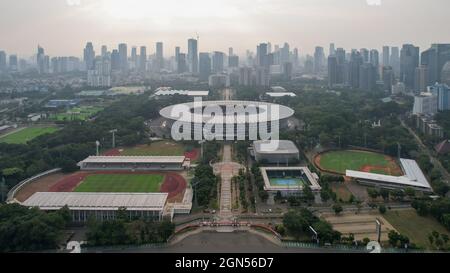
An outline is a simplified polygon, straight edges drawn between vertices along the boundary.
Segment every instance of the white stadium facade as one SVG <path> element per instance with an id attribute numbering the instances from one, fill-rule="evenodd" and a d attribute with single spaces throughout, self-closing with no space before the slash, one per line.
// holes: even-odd
<path id="1" fill-rule="evenodd" d="M 416 161 L 408 159 L 400 159 L 401 167 L 405 176 L 391 176 L 387 175 L 364 172 L 349 170 L 346 171 L 346 176 L 354 179 L 363 185 L 371 186 L 389 189 L 400 189 L 411 188 L 419 191 L 428 192 L 433 192 L 432 188 Z"/>
<path id="2" fill-rule="evenodd" d="M 65 206 L 69 208 L 73 222 L 78 223 L 87 222 L 91 217 L 100 221 L 113 220 L 117 218 L 118 211 L 123 208 L 127 208 L 124 211 L 129 219 L 133 219 L 137 218 L 155 221 L 161 221 L 165 215 L 165 211 L 168 193 L 88 193 L 66 192 L 37 192 L 21 204 L 28 207 L 37 207 L 45 211 L 52 211 L 59 210 Z M 172 216 L 169 211 L 168 215 L 169 219 Z"/>
<path id="3" fill-rule="evenodd" d="M 281 105 L 271 103 L 251 101 L 227 101 L 209 101 L 193 102 L 174 105 L 164 108 L 160 111 L 160 115 L 169 121 L 169 127 L 178 132 L 186 130 L 189 132 L 183 132 L 183 138 L 178 140 L 203 140 L 197 136 L 202 136 L 209 140 L 245 140 L 268 139 L 271 137 L 260 137 L 265 131 L 269 136 L 272 132 L 272 125 L 274 131 L 287 127 L 287 120 L 293 116 L 295 112 L 291 108 Z M 172 128 L 176 121 L 179 126 L 177 129 Z M 205 130 L 206 126 L 212 130 Z"/>
<path id="4" fill-rule="evenodd" d="M 179 171 L 189 167 L 189 163 L 184 156 L 91 156 L 78 163 L 81 170 L 86 171 L 94 171 L 111 170 L 118 171 L 122 170 L 131 171 L 159 171 L 163 170 L 172 171 Z"/>

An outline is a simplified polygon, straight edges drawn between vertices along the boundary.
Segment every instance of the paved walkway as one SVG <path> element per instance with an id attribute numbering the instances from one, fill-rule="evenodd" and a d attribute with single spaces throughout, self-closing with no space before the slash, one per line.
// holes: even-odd
<path id="1" fill-rule="evenodd" d="M 214 165 L 214 172 L 222 177 L 221 178 L 220 205 L 220 211 L 219 216 L 221 220 L 232 220 L 233 216 L 232 209 L 231 181 L 233 177 L 239 174 L 239 170 L 243 167 L 239 164 L 232 161 L 231 150 L 231 144 L 225 144 L 223 150 L 223 157 L 222 162 Z"/>

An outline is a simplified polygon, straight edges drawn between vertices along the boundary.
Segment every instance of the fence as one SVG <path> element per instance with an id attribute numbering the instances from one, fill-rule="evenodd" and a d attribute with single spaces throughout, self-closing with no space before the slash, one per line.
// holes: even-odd
<path id="1" fill-rule="evenodd" d="M 20 182 L 11 189 L 8 193 L 7 198 L 7 202 L 13 202 L 14 198 L 14 197 L 18 191 L 24 187 L 24 186 L 37 180 L 48 175 L 56 173 L 62 170 L 60 168 L 56 168 L 39 174 L 27 179 Z"/>
<path id="2" fill-rule="evenodd" d="M 327 249 L 345 252 L 345 251 L 350 252 L 356 252 L 367 253 L 371 252 L 365 247 L 361 246 L 337 245 L 325 246 L 320 246 L 316 244 L 311 243 L 297 242 L 287 242 L 282 242 L 282 246 L 287 248 L 320 249 Z M 428 252 L 424 250 L 413 249 L 409 249 L 387 248 L 382 248 L 380 253 L 424 253 Z"/>

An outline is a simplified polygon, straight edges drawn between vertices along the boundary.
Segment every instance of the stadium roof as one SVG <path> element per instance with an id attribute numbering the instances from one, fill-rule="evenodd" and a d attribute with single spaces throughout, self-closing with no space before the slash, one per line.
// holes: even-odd
<path id="1" fill-rule="evenodd" d="M 168 194 L 166 193 L 87 193 L 65 192 L 37 192 L 21 204 L 30 207 L 38 207 L 43 210 L 57 210 L 67 205 L 72 210 L 115 210 L 124 207 L 128 210 L 150 211 L 163 210 L 167 200 Z"/>
<path id="2" fill-rule="evenodd" d="M 294 110 L 286 106 L 270 103 L 255 101 L 225 101 L 208 101 L 184 103 L 163 108 L 160 112 L 160 115 L 168 119 L 191 123 L 194 121 L 201 121 L 210 123 L 214 120 L 219 120 L 220 116 L 216 113 L 212 117 L 211 113 L 204 113 L 200 110 L 200 114 L 193 110 L 197 108 L 208 107 L 209 112 L 215 110 L 219 111 L 220 110 L 234 111 L 227 115 L 223 112 L 224 118 L 219 121 L 221 123 L 228 124 L 257 123 L 278 121 L 289 118 L 295 114 Z M 239 110 L 243 110 L 243 113 L 235 114 Z"/>
<path id="3" fill-rule="evenodd" d="M 284 87 L 278 86 L 272 86 L 271 89 L 273 92 L 287 92 L 287 91 Z"/>
<path id="4" fill-rule="evenodd" d="M 260 153 L 282 154 L 286 154 L 299 153 L 299 151 L 295 144 L 291 141 L 287 140 L 270 140 L 268 141 L 254 141 L 253 145 L 256 153 L 262 154 Z"/>
<path id="5" fill-rule="evenodd" d="M 159 90 L 155 92 L 156 97 L 157 96 L 166 95 L 174 95 L 179 94 L 177 95 L 195 96 L 207 96 L 209 95 L 209 91 L 198 91 L 180 90 Z"/>
<path id="6" fill-rule="evenodd" d="M 182 164 L 185 160 L 185 156 L 90 156 L 78 164 L 89 163 L 145 163 L 157 163 L 155 164 L 164 163 L 178 163 Z"/>
<path id="7" fill-rule="evenodd" d="M 405 186 L 417 187 L 422 188 L 431 189 L 430 185 L 416 161 L 407 159 L 400 159 L 401 165 L 405 175 L 400 177 L 387 175 L 364 172 L 348 170 L 346 172 L 346 176 L 351 177 L 358 179 L 363 179 L 382 182 L 395 184 Z"/>
<path id="8" fill-rule="evenodd" d="M 292 92 L 267 92 L 266 94 L 271 97 L 283 97 L 287 96 L 292 97 L 296 97 L 296 94 Z"/>

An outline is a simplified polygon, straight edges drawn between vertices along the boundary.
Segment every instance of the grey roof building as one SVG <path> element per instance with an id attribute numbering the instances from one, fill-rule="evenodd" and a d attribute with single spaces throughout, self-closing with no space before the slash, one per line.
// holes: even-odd
<path id="1" fill-rule="evenodd" d="M 299 161 L 299 151 L 295 144 L 291 141 L 285 140 L 273 140 L 271 141 L 255 141 L 253 144 L 255 160 L 259 162 L 273 164 L 287 164 L 297 162 Z"/>

